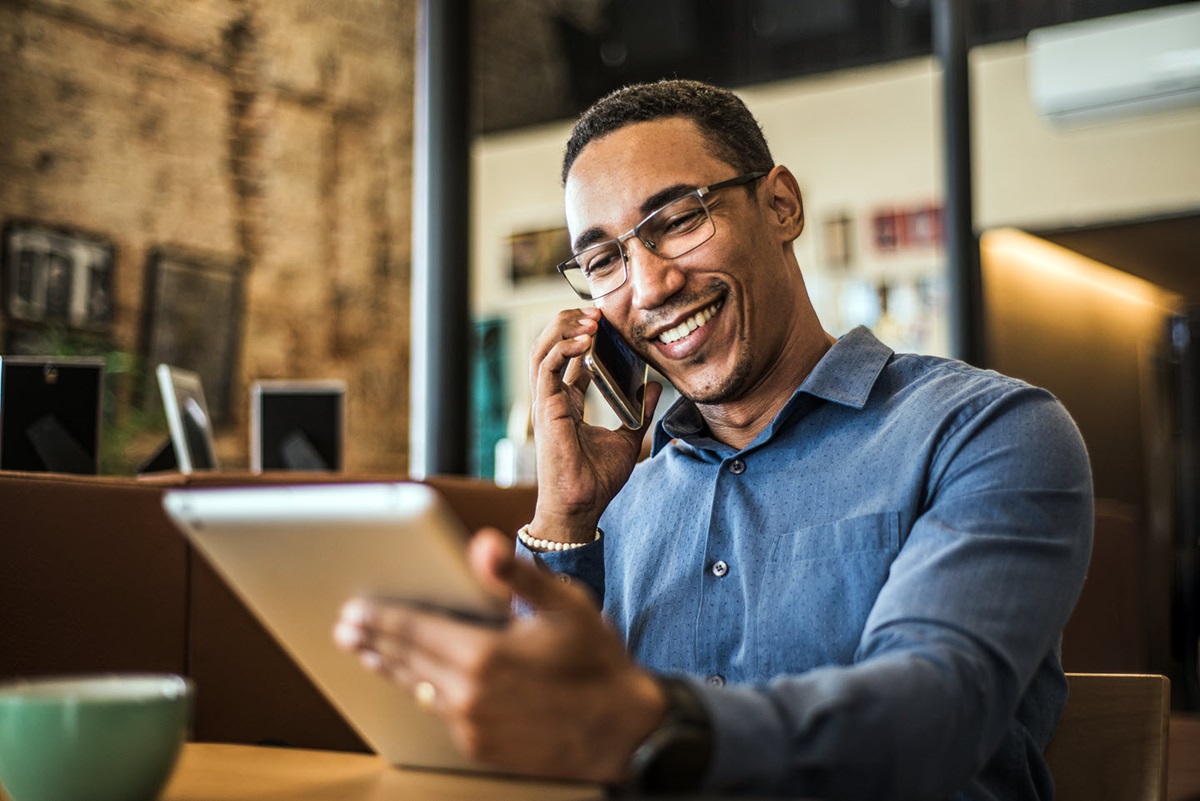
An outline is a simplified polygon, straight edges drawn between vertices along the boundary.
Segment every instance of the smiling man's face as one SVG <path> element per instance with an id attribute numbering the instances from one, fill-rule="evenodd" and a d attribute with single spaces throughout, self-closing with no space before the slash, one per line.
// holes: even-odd
<path id="1" fill-rule="evenodd" d="M 798 270 L 784 255 L 798 231 L 786 236 L 775 223 L 768 177 L 752 184 L 723 189 L 705 198 L 716 228 L 715 236 L 695 250 L 675 259 L 661 259 L 633 237 L 625 243 L 629 254 L 629 282 L 595 302 L 605 316 L 643 356 L 685 396 L 700 404 L 719 404 L 740 399 L 782 354 L 793 311 Z M 567 220 L 573 241 L 584 235 L 615 237 L 628 231 L 664 200 L 663 193 L 675 189 L 674 195 L 736 177 L 735 168 L 713 156 L 695 123 L 682 117 L 631 124 L 587 144 L 573 164 L 566 183 Z"/>

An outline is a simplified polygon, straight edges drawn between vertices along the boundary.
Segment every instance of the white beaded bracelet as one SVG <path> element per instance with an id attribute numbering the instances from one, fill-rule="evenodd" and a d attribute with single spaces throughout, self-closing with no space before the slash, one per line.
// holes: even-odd
<path id="1" fill-rule="evenodd" d="M 601 530 L 597 527 L 594 539 L 589 542 L 566 542 L 554 541 L 533 537 L 529 532 L 529 524 L 520 528 L 517 534 L 518 538 L 525 546 L 534 551 L 541 552 L 550 552 L 571 550 L 591 544 L 601 539 Z"/>

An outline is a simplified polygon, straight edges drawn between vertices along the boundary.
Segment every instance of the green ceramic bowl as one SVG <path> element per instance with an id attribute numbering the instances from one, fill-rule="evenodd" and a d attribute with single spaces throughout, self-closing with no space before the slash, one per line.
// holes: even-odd
<path id="1" fill-rule="evenodd" d="M 0 783 L 13 801 L 152 801 L 163 788 L 172 771 L 189 726 L 192 689 L 190 681 L 171 674 L 145 674 L 36 679 L 0 683 Z"/>

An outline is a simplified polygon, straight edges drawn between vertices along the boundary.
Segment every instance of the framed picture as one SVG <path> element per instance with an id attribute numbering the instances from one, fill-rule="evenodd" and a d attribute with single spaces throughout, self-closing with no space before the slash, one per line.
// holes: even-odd
<path id="1" fill-rule="evenodd" d="M 8 323 L 36 327 L 54 326 L 105 334 L 112 328 L 114 307 L 113 290 L 114 247 L 111 243 L 101 238 L 77 232 L 32 223 L 12 222 L 4 227 L 3 265 L 4 309 Z"/>
<path id="2" fill-rule="evenodd" d="M 570 258 L 572 254 L 568 230 L 564 226 L 546 229 L 518 232 L 509 236 L 509 270 L 511 279 L 514 286 L 531 281 L 542 281 L 552 279 L 558 275 L 557 265 Z"/>
<path id="3" fill-rule="evenodd" d="M 104 362 L 100 358 L 0 357 L 0 469 L 81 474 L 98 474 L 101 435 Z"/>
<path id="4" fill-rule="evenodd" d="M 218 423 L 230 419 L 242 327 L 244 284 L 244 267 L 238 262 L 166 248 L 155 248 L 148 256 L 143 335 L 146 364 L 164 364 L 196 372 L 205 388 L 213 421 Z M 147 387 L 147 397 L 153 397 L 153 387 Z"/>
<path id="5" fill-rule="evenodd" d="M 825 218 L 823 229 L 824 249 L 824 261 L 829 268 L 842 269 L 849 267 L 854 260 L 853 243 L 854 220 L 847 213 L 843 212 Z"/>
<path id="6" fill-rule="evenodd" d="M 180 473 L 189 474 L 198 470 L 216 470 L 218 466 L 210 417 L 203 390 L 201 377 L 195 372 L 178 368 L 165 364 L 159 364 L 155 372 L 159 386 L 169 433 L 177 467 Z"/>
<path id="7" fill-rule="evenodd" d="M 872 217 L 872 240 L 876 250 L 883 253 L 894 253 L 903 246 L 901 239 L 904 232 L 901 223 L 901 216 L 893 209 L 884 209 L 874 213 Z"/>
<path id="8" fill-rule="evenodd" d="M 342 380 L 262 380 L 252 384 L 250 396 L 250 455 L 251 471 L 257 473 L 276 470 L 339 471 L 344 469 L 346 384 Z"/>
<path id="9" fill-rule="evenodd" d="M 924 248 L 935 248 L 943 245 L 943 211 L 942 206 L 931 204 L 927 206 L 909 209 L 904 216 L 904 240 L 909 247 Z"/>

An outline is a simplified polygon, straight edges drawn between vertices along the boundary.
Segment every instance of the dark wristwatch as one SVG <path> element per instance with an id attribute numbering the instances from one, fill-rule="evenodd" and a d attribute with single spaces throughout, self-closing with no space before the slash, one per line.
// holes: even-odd
<path id="1" fill-rule="evenodd" d="M 663 721 L 634 752 L 630 764 L 632 783 L 628 789 L 635 794 L 653 795 L 664 794 L 680 794 L 694 791 L 700 788 L 712 759 L 713 739 L 711 721 L 695 690 L 685 680 L 658 675 L 657 680 L 667 698 L 667 712 Z"/>

